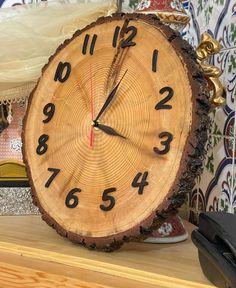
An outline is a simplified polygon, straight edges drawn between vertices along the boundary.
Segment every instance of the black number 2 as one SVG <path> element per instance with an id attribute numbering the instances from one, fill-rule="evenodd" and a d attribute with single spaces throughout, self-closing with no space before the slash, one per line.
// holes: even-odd
<path id="1" fill-rule="evenodd" d="M 167 136 L 167 139 L 163 141 L 161 141 L 161 143 L 164 147 L 161 151 L 159 148 L 155 147 L 153 148 L 154 152 L 160 155 L 163 155 L 168 153 L 170 149 L 170 145 L 173 139 L 173 135 L 171 133 L 167 132 L 163 132 L 159 134 L 159 138 L 166 138 Z"/>
<path id="2" fill-rule="evenodd" d="M 105 201 L 110 201 L 110 203 L 108 206 L 102 205 L 104 204 L 100 205 L 100 209 L 104 211 L 110 211 L 115 205 L 115 198 L 112 196 L 107 194 L 117 191 L 116 190 L 116 188 L 107 188 L 109 189 L 105 189 L 103 193 L 102 200 Z"/>
<path id="3" fill-rule="evenodd" d="M 144 187 L 148 185 L 149 183 L 146 181 L 148 176 L 148 172 L 146 170 L 143 174 L 140 172 L 136 175 L 132 183 L 132 187 L 133 187 L 137 188 L 136 187 L 140 188 L 138 190 L 138 194 L 142 195 L 144 190 Z M 141 177 L 141 181 L 140 179 Z"/>
<path id="4" fill-rule="evenodd" d="M 172 109 L 172 105 L 166 104 L 169 100 L 171 100 L 174 94 L 174 90 L 170 87 L 166 86 L 168 87 L 163 87 L 159 92 L 161 95 L 167 92 L 167 96 L 158 103 L 155 107 L 156 110 L 165 109 L 169 110 Z"/>
<path id="5" fill-rule="evenodd" d="M 128 34 L 130 31 L 131 33 L 127 38 L 123 40 L 121 44 L 121 48 L 124 48 L 134 46 L 136 45 L 136 43 L 132 41 L 136 35 L 137 33 L 137 28 L 133 26 L 128 26 L 130 27 L 126 27 L 125 31 L 124 29 L 124 34 Z M 118 38 L 120 34 L 121 30 L 122 29 L 118 26 L 116 26 L 114 34 L 112 44 L 114 48 L 117 47 Z"/>
<path id="6" fill-rule="evenodd" d="M 49 146 L 45 143 L 48 141 L 49 137 L 48 135 L 44 134 L 43 135 L 42 134 L 38 140 L 38 144 L 39 144 L 36 150 L 36 152 L 38 155 L 42 155 L 43 154 L 47 151 L 48 147 Z"/>

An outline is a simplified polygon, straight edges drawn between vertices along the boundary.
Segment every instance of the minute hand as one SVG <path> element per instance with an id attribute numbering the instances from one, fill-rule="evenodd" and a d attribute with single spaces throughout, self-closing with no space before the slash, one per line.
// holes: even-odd
<path id="1" fill-rule="evenodd" d="M 95 122 L 99 121 L 98 120 L 104 112 L 106 108 L 107 108 L 114 97 L 116 93 L 121 82 L 126 74 L 128 70 L 126 70 L 124 74 L 120 80 L 111 92 L 105 102 L 97 116 L 95 120 L 93 121 Z"/>

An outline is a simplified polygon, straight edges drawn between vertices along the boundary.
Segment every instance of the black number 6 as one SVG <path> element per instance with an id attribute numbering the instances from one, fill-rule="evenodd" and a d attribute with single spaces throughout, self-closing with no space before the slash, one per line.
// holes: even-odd
<path id="1" fill-rule="evenodd" d="M 173 135 L 171 133 L 167 132 L 163 132 L 159 134 L 159 138 L 163 138 L 167 137 L 167 139 L 163 141 L 161 141 L 161 143 L 164 147 L 165 148 L 163 150 L 158 149 L 160 148 L 155 147 L 153 148 L 154 152 L 160 155 L 163 155 L 168 153 L 170 149 L 170 143 L 171 143 L 173 139 Z"/>
<path id="2" fill-rule="evenodd" d="M 107 188 L 109 189 L 105 189 L 103 193 L 102 200 L 105 201 L 110 201 L 110 205 L 108 206 L 102 205 L 104 204 L 100 205 L 100 209 L 104 211 L 110 211 L 115 205 L 115 198 L 109 195 L 108 194 L 112 192 L 115 192 L 116 190 L 116 188 Z"/>
<path id="3" fill-rule="evenodd" d="M 74 208 L 79 204 L 79 200 L 77 196 L 75 195 L 74 194 L 78 192 L 81 192 L 81 189 L 77 188 L 73 188 L 75 189 L 72 189 L 69 193 L 66 198 L 65 203 L 68 208 Z"/>

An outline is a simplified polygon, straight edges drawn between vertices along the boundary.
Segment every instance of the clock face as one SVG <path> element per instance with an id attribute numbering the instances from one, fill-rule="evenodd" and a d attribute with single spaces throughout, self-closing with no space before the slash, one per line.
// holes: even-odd
<path id="1" fill-rule="evenodd" d="M 171 192 L 181 165 L 185 147 L 191 128 L 193 108 L 192 99 L 192 90 L 183 56 L 178 54 L 161 29 L 141 19 L 126 20 L 117 18 L 110 18 L 87 28 L 73 37 L 71 41 L 58 50 L 45 69 L 31 98 L 24 130 L 25 159 L 29 168 L 35 195 L 41 208 L 49 214 L 51 219 L 66 231 L 84 238 L 95 239 L 107 237 L 117 239 L 134 227 L 138 227 L 156 211 L 163 207 L 163 202 Z"/>

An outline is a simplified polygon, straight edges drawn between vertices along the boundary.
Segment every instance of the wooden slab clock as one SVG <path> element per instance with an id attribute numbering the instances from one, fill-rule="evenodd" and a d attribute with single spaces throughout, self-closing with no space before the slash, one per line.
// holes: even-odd
<path id="1" fill-rule="evenodd" d="M 193 49 L 175 32 L 161 23 L 155 16 L 136 14 L 116 14 L 110 17 L 102 18 L 82 30 L 76 32 L 72 38 L 60 46 L 44 68 L 40 79 L 30 98 L 23 129 L 23 151 L 35 203 L 40 209 L 43 219 L 60 234 L 87 247 L 110 251 L 118 248 L 125 241 L 147 237 L 153 229 L 158 228 L 166 217 L 173 213 L 183 203 L 186 193 L 190 192 L 201 164 L 206 138 L 208 103 L 205 80 L 197 65 Z"/>

